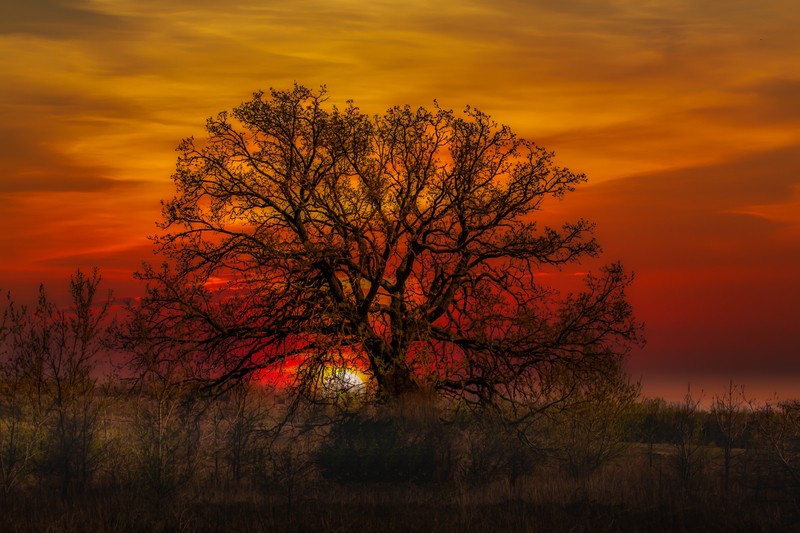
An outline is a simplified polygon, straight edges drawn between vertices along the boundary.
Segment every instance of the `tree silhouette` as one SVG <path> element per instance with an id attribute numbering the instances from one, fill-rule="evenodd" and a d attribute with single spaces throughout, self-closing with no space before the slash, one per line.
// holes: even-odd
<path id="1" fill-rule="evenodd" d="M 326 366 L 355 367 L 371 377 L 370 386 L 380 397 L 395 397 L 423 387 L 476 402 L 512 401 L 521 389 L 546 388 L 549 374 L 563 384 L 566 373 L 584 379 L 615 373 L 640 329 L 623 294 L 631 279 L 618 264 L 607 267 L 597 276 L 589 276 L 584 293 L 562 297 L 536 280 L 543 267 L 560 267 L 600 252 L 589 222 L 582 220 L 558 228 L 540 227 L 534 217 L 547 197 L 560 198 L 586 178 L 554 164 L 552 154 L 470 107 L 461 116 L 435 105 L 433 109 L 394 107 L 381 116 L 368 116 L 350 103 L 344 109 L 328 106 L 325 89 L 316 92 L 297 85 L 291 90 L 255 94 L 252 100 L 207 121 L 207 141 L 183 140 L 175 174 L 176 196 L 163 204 L 162 233 L 153 239 L 168 262 L 160 269 L 147 267 L 139 275 L 149 282 L 149 292 L 137 313 L 154 326 L 150 341 L 180 346 L 204 377 L 222 385 L 255 371 L 276 371 L 290 365 L 304 391 L 318 387 Z"/>

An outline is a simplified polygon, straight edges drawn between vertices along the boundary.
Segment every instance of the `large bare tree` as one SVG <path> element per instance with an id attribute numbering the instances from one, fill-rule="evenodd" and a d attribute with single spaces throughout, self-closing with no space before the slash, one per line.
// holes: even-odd
<path id="1" fill-rule="evenodd" d="M 371 377 L 369 384 L 380 397 L 393 397 L 423 387 L 477 402 L 511 399 L 522 391 L 543 390 L 570 374 L 584 380 L 616 372 L 640 330 L 623 293 L 631 278 L 616 264 L 589 278 L 584 292 L 563 297 L 540 283 L 536 275 L 599 253 L 589 221 L 581 220 L 554 228 L 537 225 L 537 213 L 547 197 L 561 198 L 586 177 L 555 165 L 552 154 L 470 107 L 461 115 L 435 105 L 433 109 L 394 107 L 381 116 L 368 116 L 350 103 L 343 110 L 327 104 L 326 92 L 296 86 L 290 90 L 255 94 L 252 100 L 208 120 L 206 141 L 183 140 L 174 178 L 177 195 L 163 204 L 163 230 L 155 239 L 157 249 L 168 259 L 162 268 L 146 268 L 141 274 L 151 288 L 138 313 L 153 325 L 152 342 L 177 344 L 214 383 L 226 383 L 257 370 L 277 371 L 291 364 L 292 374 L 306 387 L 318 386 L 326 366 L 355 366 Z"/>

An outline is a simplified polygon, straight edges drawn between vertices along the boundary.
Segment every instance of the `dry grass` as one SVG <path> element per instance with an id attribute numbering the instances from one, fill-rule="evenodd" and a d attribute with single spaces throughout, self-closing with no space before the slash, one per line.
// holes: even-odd
<path id="1" fill-rule="evenodd" d="M 427 403 L 387 414 L 370 413 L 380 424 L 313 426 L 314 430 L 300 431 L 287 426 L 278 437 L 260 429 L 277 417 L 281 405 L 263 398 L 248 411 L 204 411 L 206 417 L 197 426 L 184 422 L 199 420 L 193 416 L 178 420 L 167 443 L 174 454 L 162 465 L 172 467 L 167 490 L 156 493 L 150 475 L 154 464 L 142 462 L 142 438 L 136 438 L 135 413 L 123 398 L 103 419 L 104 430 L 98 433 L 104 452 L 88 488 L 62 497 L 52 471 L 33 469 L 25 481 L 0 498 L 0 532 L 89 532 L 355 532 L 360 531 L 470 533 L 474 532 L 619 531 L 793 531 L 800 520 L 800 491 L 763 444 L 754 439 L 749 447 L 734 450 L 730 478 L 723 479 L 723 451 L 712 443 L 693 442 L 694 458 L 688 470 L 681 463 L 681 448 L 674 443 L 630 443 L 623 455 L 588 473 L 571 475 L 562 461 L 548 456 L 546 450 L 529 448 L 521 460 L 519 443 L 482 418 L 443 423 Z M 366 432 L 359 438 L 377 438 L 366 430 L 383 431 L 387 419 L 403 431 L 378 434 L 379 439 L 400 438 L 382 448 L 374 446 L 376 440 L 351 444 L 370 461 L 396 461 L 410 442 L 436 454 L 433 473 L 401 482 L 358 481 L 328 474 L 320 462 L 326 447 L 336 445 L 335 433 L 352 427 Z M 237 475 L 232 475 L 231 443 L 241 445 Z M 248 431 L 247 440 L 234 440 L 237 428 Z M 308 412 L 308 419 L 321 420 L 319 412 Z"/>
<path id="2" fill-rule="evenodd" d="M 422 531 L 463 533 L 500 531 L 792 531 L 799 516 L 795 499 L 741 484 L 725 491 L 712 467 L 689 491 L 682 488 L 672 469 L 670 451 L 665 449 L 651 464 L 649 457 L 638 450 L 585 479 L 571 479 L 552 465 L 545 465 L 513 484 L 502 478 L 482 486 L 447 483 L 424 485 L 375 484 L 343 485 L 322 481 L 289 503 L 278 489 L 242 487 L 225 490 L 204 490 L 199 486 L 188 488 L 170 499 L 157 503 L 123 488 L 106 488 L 63 501 L 55 494 L 31 490 L 3 502 L 3 530 L 11 532 L 147 532 L 325 531 L 330 532 L 371 531 L 401 532 Z"/>

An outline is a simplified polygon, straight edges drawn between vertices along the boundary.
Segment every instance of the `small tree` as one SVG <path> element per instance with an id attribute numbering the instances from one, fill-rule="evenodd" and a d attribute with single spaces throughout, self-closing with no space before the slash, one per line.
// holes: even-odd
<path id="1" fill-rule="evenodd" d="M 724 458 L 723 469 L 723 476 L 725 488 L 729 486 L 732 451 L 734 446 L 744 433 L 747 428 L 747 414 L 744 408 L 744 389 L 740 386 L 734 386 L 732 379 L 726 394 L 722 396 L 715 396 L 712 406 L 712 413 L 721 435 Z"/>
<path id="2" fill-rule="evenodd" d="M 794 498 L 796 502 L 800 499 L 800 400 L 791 400 L 774 403 L 768 403 L 762 408 L 753 413 L 757 432 L 761 440 L 761 447 L 768 466 L 768 478 L 774 488 L 778 488 L 781 492 Z"/>
<path id="3" fill-rule="evenodd" d="M 624 293 L 631 279 L 615 264 L 588 278 L 585 292 L 563 298 L 538 282 L 537 273 L 596 255 L 599 249 L 587 220 L 564 224 L 561 228 L 541 227 L 535 217 L 547 198 L 561 198 L 586 178 L 554 164 L 552 154 L 470 107 L 460 116 L 441 108 L 392 107 L 384 115 L 370 117 L 349 103 L 345 109 L 326 108 L 327 94 L 296 86 L 291 90 L 256 93 L 251 101 L 207 121 L 207 141 L 184 140 L 174 177 L 177 195 L 163 205 L 163 231 L 154 241 L 172 266 L 141 272 L 151 287 L 139 316 L 163 326 L 168 338 L 220 385 L 262 368 L 299 367 L 298 376 L 319 376 L 303 369 L 328 365 L 345 352 L 351 363 L 369 374 L 380 398 L 394 398 L 424 386 L 481 405 L 509 399 L 535 384 L 551 367 L 566 368 L 589 379 L 617 367 L 640 332 Z M 302 387 L 320 386 L 314 379 L 301 382 Z"/>
<path id="4" fill-rule="evenodd" d="M 655 444 L 667 442 L 672 438 L 671 429 L 669 425 L 669 408 L 664 398 L 643 398 L 634 408 L 634 416 L 631 422 L 631 436 L 637 441 L 647 444 L 648 465 L 652 467 L 656 455 L 655 450 Z"/>
<path id="5" fill-rule="evenodd" d="M 682 402 L 676 403 L 671 406 L 673 433 L 671 443 L 676 450 L 675 463 L 683 488 L 687 491 L 691 490 L 694 482 L 702 470 L 705 460 L 705 449 L 702 438 L 704 428 L 702 412 L 699 408 L 702 398 L 693 397 L 690 386 L 687 386 L 687 391 Z"/>
<path id="6" fill-rule="evenodd" d="M 627 425 L 639 394 L 639 385 L 630 383 L 623 375 L 617 375 L 612 379 L 595 382 L 581 388 L 574 396 L 571 403 L 547 416 L 547 424 L 539 425 L 548 432 L 544 445 L 548 452 L 562 467 L 573 478 L 585 481 L 588 476 L 612 460 L 624 454 L 628 447 Z"/>
<path id="7" fill-rule="evenodd" d="M 226 480 L 236 484 L 240 483 L 248 473 L 252 473 L 262 448 L 268 444 L 263 436 L 269 428 L 265 427 L 272 421 L 268 418 L 269 404 L 262 388 L 251 380 L 244 380 L 239 384 L 213 400 L 208 407 L 210 413 L 212 448 L 214 477 L 217 482 L 222 479 L 222 470 L 227 473 Z"/>
<path id="8" fill-rule="evenodd" d="M 23 365 L 17 353 L 25 338 L 24 326 L 28 316 L 26 308 L 18 308 L 7 293 L 0 330 L 0 354 L 2 358 L 0 366 L 0 473 L 4 497 L 8 495 L 13 489 L 26 480 L 34 470 L 40 458 L 46 413 L 41 391 L 36 385 L 37 381 L 29 378 L 29 365 Z"/>
<path id="9" fill-rule="evenodd" d="M 128 352 L 128 368 L 131 378 L 129 392 L 135 397 L 129 443 L 136 483 L 145 490 L 143 495 L 150 498 L 158 508 L 169 498 L 173 496 L 193 478 L 197 464 L 200 435 L 199 420 L 201 399 L 194 376 L 196 371 L 172 350 L 170 346 L 150 342 L 149 335 L 157 333 L 135 318 L 115 333 L 118 347 Z"/>
<path id="10" fill-rule="evenodd" d="M 100 449 L 96 434 L 100 409 L 95 373 L 107 334 L 107 314 L 112 301 L 110 293 L 105 300 L 98 302 L 97 294 L 101 278 L 96 270 L 88 277 L 79 270 L 70 280 L 71 304 L 65 308 L 59 307 L 47 297 L 44 287 L 40 288 L 38 302 L 33 312 L 10 305 L 7 309 L 11 324 L 10 335 L 3 372 L 7 389 L 6 400 L 12 402 L 9 439 L 5 444 L 10 469 L 12 455 L 19 460 L 13 439 L 23 437 L 15 430 L 26 428 L 29 434 L 23 455 L 25 465 L 31 456 L 30 439 L 37 442 L 44 453 L 38 457 L 41 471 L 54 474 L 59 480 L 62 497 L 72 489 L 83 490 L 98 464 Z"/>

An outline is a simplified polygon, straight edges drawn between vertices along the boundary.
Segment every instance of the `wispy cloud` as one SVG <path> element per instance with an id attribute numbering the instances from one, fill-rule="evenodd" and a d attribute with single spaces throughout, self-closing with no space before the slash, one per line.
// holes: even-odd
<path id="1" fill-rule="evenodd" d="M 35 0 L 15 1 L 0 3 L 0 35 L 26 34 L 49 39 L 85 38 L 87 34 L 94 34 L 124 28 L 123 18 L 94 10 L 92 2 L 70 2 L 63 0 Z"/>

